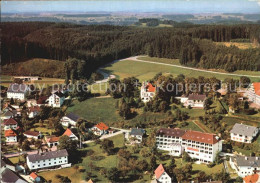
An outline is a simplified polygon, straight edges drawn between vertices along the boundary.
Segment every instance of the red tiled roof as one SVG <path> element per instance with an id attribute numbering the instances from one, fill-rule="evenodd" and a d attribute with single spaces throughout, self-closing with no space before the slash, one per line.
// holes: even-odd
<path id="1" fill-rule="evenodd" d="M 44 104 L 45 102 L 48 98 L 48 96 L 43 96 L 39 97 L 39 99 L 37 100 L 37 104 Z"/>
<path id="2" fill-rule="evenodd" d="M 171 136 L 178 137 L 182 137 L 184 135 L 185 131 L 186 130 L 182 130 L 178 128 L 173 128 L 175 129 L 171 128 L 162 128 L 157 131 L 157 135 Z"/>
<path id="3" fill-rule="evenodd" d="M 28 108 L 30 112 L 40 112 L 41 110 L 42 109 L 38 106 L 32 106 L 34 107 L 30 107 Z"/>
<path id="4" fill-rule="evenodd" d="M 101 122 L 97 124 L 96 127 L 101 130 L 108 130 L 109 128 L 107 125 L 102 122 Z"/>
<path id="5" fill-rule="evenodd" d="M 259 95 L 260 97 L 260 82 L 257 82 L 253 83 L 253 84 L 256 95 Z"/>
<path id="6" fill-rule="evenodd" d="M 59 137 L 51 137 L 49 140 L 50 143 L 54 142 L 58 142 L 59 141 Z"/>
<path id="7" fill-rule="evenodd" d="M 33 177 L 31 178 L 35 179 L 39 176 L 34 172 L 33 171 L 30 175 L 30 177 Z"/>
<path id="8" fill-rule="evenodd" d="M 216 134 L 212 134 L 206 133 L 196 131 L 188 130 L 190 131 L 186 131 L 186 132 L 182 137 L 182 139 L 190 140 L 200 142 L 202 143 L 213 144 L 217 143 L 219 140 L 216 138 L 218 138 Z"/>
<path id="9" fill-rule="evenodd" d="M 16 121 L 12 118 L 4 120 L 4 125 L 13 125 L 18 124 L 17 121 Z"/>
<path id="10" fill-rule="evenodd" d="M 7 130 L 5 132 L 5 137 L 10 137 L 17 136 L 17 134 L 11 129 Z"/>
<path id="11" fill-rule="evenodd" d="M 36 131 L 27 131 L 23 133 L 26 135 L 35 136 L 39 136 L 40 132 Z"/>
<path id="12" fill-rule="evenodd" d="M 164 172 L 165 172 L 164 168 L 162 164 L 160 164 L 154 172 L 157 180 L 158 179 L 159 179 Z"/>
<path id="13" fill-rule="evenodd" d="M 156 87 L 154 86 L 150 83 L 149 82 L 146 86 L 147 91 L 150 92 L 155 92 L 156 91 Z"/>
<path id="14" fill-rule="evenodd" d="M 245 182 L 246 183 L 257 183 L 259 179 L 259 175 L 257 174 L 252 174 L 254 175 L 249 175 L 243 178 L 243 179 Z"/>
<path id="15" fill-rule="evenodd" d="M 68 127 L 67 129 L 64 133 L 63 135 L 67 135 L 69 138 L 71 136 L 72 132 Z"/>

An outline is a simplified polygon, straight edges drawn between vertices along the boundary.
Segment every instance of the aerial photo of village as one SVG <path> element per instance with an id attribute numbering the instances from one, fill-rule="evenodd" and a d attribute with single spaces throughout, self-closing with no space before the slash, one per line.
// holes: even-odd
<path id="1" fill-rule="evenodd" d="M 1 123 L 1 183 L 156 183 L 260 183 L 260 0 L 97 0 L 19 1 L 5 0 L 1 2 L 1 109 L 0 113 Z"/>

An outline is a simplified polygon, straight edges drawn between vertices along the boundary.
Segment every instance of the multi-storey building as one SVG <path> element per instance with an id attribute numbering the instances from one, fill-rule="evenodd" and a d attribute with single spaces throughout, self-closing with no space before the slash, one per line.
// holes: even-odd
<path id="1" fill-rule="evenodd" d="M 54 107 L 61 107 L 65 99 L 65 95 L 60 91 L 58 91 L 54 93 L 48 98 L 49 106 Z"/>
<path id="2" fill-rule="evenodd" d="M 68 164 L 68 153 L 66 149 L 62 149 L 62 150 L 55 151 L 51 151 L 40 154 L 34 154 L 28 155 L 26 159 L 28 168 L 31 170 L 33 170 L 47 168 L 64 165 L 64 164 Z"/>
<path id="3" fill-rule="evenodd" d="M 258 105 L 260 105 L 260 82 L 257 82 L 253 83 L 249 86 L 244 95 L 244 96 L 248 98 L 248 100 Z"/>
<path id="4" fill-rule="evenodd" d="M 78 121 L 80 118 L 79 116 L 73 113 L 70 113 L 66 114 L 66 115 L 62 117 L 60 121 L 63 126 L 67 126 L 68 127 L 70 125 L 74 127 L 76 127 L 76 125 Z"/>
<path id="5" fill-rule="evenodd" d="M 16 99 L 23 100 L 27 97 L 26 96 L 30 90 L 28 86 L 25 84 L 21 84 L 13 83 L 15 84 L 11 84 L 8 89 L 7 92 L 7 98 L 12 99 L 10 98 Z"/>
<path id="6" fill-rule="evenodd" d="M 259 131 L 257 127 L 247 125 L 236 123 L 233 127 L 231 131 L 230 130 L 231 140 L 234 141 L 246 143 L 251 143 L 253 140 L 257 135 Z"/>
<path id="7" fill-rule="evenodd" d="M 230 157 L 230 164 L 233 169 L 237 172 L 238 176 L 243 177 L 248 176 L 246 175 L 251 175 L 257 172 L 260 172 L 260 157 L 254 157 L 240 156 Z"/>
<path id="8" fill-rule="evenodd" d="M 169 128 L 162 128 L 157 131 L 156 140 L 157 148 L 163 150 L 169 151 L 170 156 L 171 155 L 178 156 L 184 151 L 188 153 L 190 157 L 199 161 L 199 162 L 208 163 L 213 162 L 218 152 L 222 151 L 222 142 L 216 134 L 212 134 L 195 131 L 187 130 L 182 130 L 177 128 L 173 129 Z"/>
<path id="9" fill-rule="evenodd" d="M 156 181 L 159 183 L 169 183 L 173 182 L 171 180 L 171 178 L 165 170 L 162 164 L 160 164 L 154 172 L 155 174 Z"/>

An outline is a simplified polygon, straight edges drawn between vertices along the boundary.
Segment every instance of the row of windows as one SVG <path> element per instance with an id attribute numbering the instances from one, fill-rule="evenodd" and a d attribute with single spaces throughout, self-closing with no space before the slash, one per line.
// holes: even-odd
<path id="1" fill-rule="evenodd" d="M 43 162 L 48 161 L 50 161 L 58 159 L 67 158 L 65 157 L 60 157 L 58 158 L 50 159 L 42 160 Z M 40 163 L 42 161 L 36 161 L 36 163 Z"/>
<path id="2" fill-rule="evenodd" d="M 160 135 L 156 137 L 157 140 L 164 141 L 170 141 L 172 139 L 180 139 L 182 138 L 177 137 Z M 212 144 L 202 143 L 195 141 L 182 139 L 182 143 L 183 142 L 187 142 L 201 145 L 210 146 L 211 148 Z"/>
<path id="3" fill-rule="evenodd" d="M 44 164 L 43 165 L 43 166 L 47 166 L 56 165 L 58 163 L 56 162 L 52 163 L 54 164 L 50 163 L 48 165 Z M 39 164 L 37 165 L 33 165 L 32 168 L 38 167 L 39 169 L 41 166 Z M 67 161 L 66 159 L 64 162 L 62 161 L 57 162 L 60 164 L 62 163 L 66 163 Z"/>
<path id="4" fill-rule="evenodd" d="M 184 143 L 182 143 L 182 145 L 191 147 L 200 148 L 206 150 L 212 151 L 214 149 L 211 148 L 200 146 L 193 145 Z M 157 140 L 156 144 L 159 145 L 170 145 L 172 143 L 174 142 L 167 143 L 167 142 L 162 143 L 164 142 L 160 141 L 158 142 Z"/>

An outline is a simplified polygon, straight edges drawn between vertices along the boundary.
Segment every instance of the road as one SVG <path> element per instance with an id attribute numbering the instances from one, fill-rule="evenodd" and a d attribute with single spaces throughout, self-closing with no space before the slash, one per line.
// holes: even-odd
<path id="1" fill-rule="evenodd" d="M 125 61 L 129 60 L 139 62 L 155 64 L 159 65 L 163 65 L 172 67 L 176 67 L 186 69 L 202 72 L 212 73 L 217 74 L 223 75 L 236 76 L 240 77 L 243 76 L 255 78 L 259 78 L 260 80 L 260 76 L 248 75 L 238 74 L 228 73 L 212 71 L 201 69 L 200 69 L 189 67 L 179 65 L 163 63 L 150 61 L 144 61 L 137 58 L 141 56 L 133 56 L 135 57 L 130 57 L 125 59 L 119 60 L 121 61 Z"/>

